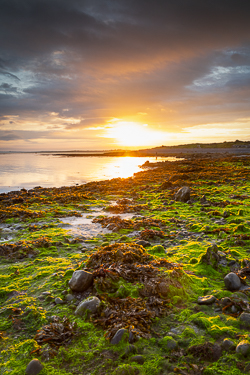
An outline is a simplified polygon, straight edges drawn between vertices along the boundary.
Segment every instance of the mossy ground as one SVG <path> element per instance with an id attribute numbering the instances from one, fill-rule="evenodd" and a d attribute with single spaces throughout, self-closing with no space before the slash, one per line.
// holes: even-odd
<path id="1" fill-rule="evenodd" d="M 198 296 L 213 294 L 218 300 L 225 296 L 232 297 L 232 293 L 225 289 L 223 278 L 230 270 L 228 263 L 232 261 L 241 266 L 244 259 L 249 259 L 250 245 L 250 187 L 249 174 L 250 160 L 246 157 L 218 158 L 159 163 L 155 169 L 142 171 L 132 178 L 88 183 L 82 186 L 47 189 L 39 188 L 18 193 L 1 194 L 0 203 L 0 217 L 3 224 L 0 230 L 1 241 L 0 246 L 1 263 L 0 268 L 0 333 L 0 374 L 23 374 L 27 365 L 32 358 L 38 357 L 44 366 L 41 375 L 74 374 L 144 374 L 152 375 L 172 373 L 183 374 L 240 374 L 247 369 L 250 357 L 241 357 L 234 352 L 226 352 L 216 361 L 197 357 L 189 351 L 190 347 L 210 342 L 220 344 L 226 336 L 237 344 L 242 338 L 248 338 L 249 329 L 240 325 L 239 317 L 217 311 L 216 306 L 201 306 L 196 303 Z M 74 270 L 84 268 L 91 255 L 110 244 L 121 243 L 132 244 L 140 239 L 149 240 L 151 245 L 146 248 L 150 259 L 165 259 L 170 262 L 182 265 L 177 284 L 169 283 L 164 316 L 156 317 L 150 327 L 150 338 L 140 338 L 134 344 L 137 354 L 143 355 L 144 363 L 133 362 L 133 352 L 124 355 L 129 344 L 125 339 L 117 345 L 112 345 L 105 337 L 105 331 L 88 316 L 81 318 L 74 315 L 74 301 L 66 304 L 64 297 L 68 291 L 68 282 Z M 103 207 L 106 211 L 115 213 L 134 212 L 135 217 L 126 223 L 122 222 L 106 234 L 87 239 L 70 237 L 66 230 L 59 226 L 60 218 L 94 211 L 96 207 Z M 54 356 L 50 353 L 49 359 L 44 356 L 45 346 L 40 350 L 35 338 L 36 332 L 49 322 L 53 314 L 77 323 L 77 329 L 70 343 L 61 345 Z M 143 284 L 137 281 L 133 283 L 120 279 L 108 295 L 113 298 L 139 298 Z M 200 261 L 208 247 L 216 243 L 228 262 L 215 268 Z M 181 186 L 190 186 L 192 203 L 174 202 L 174 194 Z M 171 335 L 177 343 L 177 348 L 170 351 L 165 347 Z M 5 240 L 5 228 L 10 230 L 11 240 Z M 171 272 L 162 270 L 164 277 L 171 279 Z M 65 304 L 55 304 L 55 297 L 60 297 Z M 164 187 L 165 180 L 170 182 L 168 188 Z M 201 199 L 205 194 L 206 202 L 201 203 Z M 147 219 L 142 222 L 139 213 Z M 118 204 L 114 206 L 112 202 L 119 199 Z M 122 201 L 127 197 L 131 202 Z M 249 297 L 246 290 L 245 297 Z"/>

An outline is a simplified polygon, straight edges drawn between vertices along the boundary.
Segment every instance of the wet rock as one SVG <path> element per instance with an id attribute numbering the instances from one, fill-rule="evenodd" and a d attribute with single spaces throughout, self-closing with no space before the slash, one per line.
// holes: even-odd
<path id="1" fill-rule="evenodd" d="M 239 277 L 233 272 L 231 272 L 224 277 L 224 282 L 227 289 L 231 291 L 238 290 L 239 290 L 241 286 L 241 282 Z"/>
<path id="2" fill-rule="evenodd" d="M 131 362 L 135 362 L 142 365 L 145 361 L 145 360 L 144 356 L 140 355 L 134 355 L 136 356 L 132 356 L 130 359 Z"/>
<path id="3" fill-rule="evenodd" d="M 250 343 L 248 341 L 244 340 L 243 340 L 237 345 L 236 349 L 236 353 L 241 354 L 245 356 L 246 355 L 250 352 Z"/>
<path id="4" fill-rule="evenodd" d="M 91 273 L 83 270 L 78 270 L 73 273 L 72 277 L 69 282 L 69 286 L 72 291 L 82 292 L 89 288 L 91 286 L 93 282 L 93 277 Z"/>
<path id="5" fill-rule="evenodd" d="M 76 312 L 75 310 L 75 315 L 82 316 L 84 315 L 87 310 L 88 310 L 92 313 L 96 313 L 98 308 L 100 304 L 100 299 L 94 296 L 92 296 L 82 301 L 77 307 Z"/>
<path id="6" fill-rule="evenodd" d="M 240 316 L 240 321 L 246 324 L 246 325 L 250 325 L 250 313 L 243 312 Z"/>
<path id="7" fill-rule="evenodd" d="M 122 339 L 125 332 L 127 332 L 127 330 L 123 328 L 122 328 L 120 329 L 119 329 L 111 340 L 111 344 L 113 345 L 117 345 Z"/>
<path id="8" fill-rule="evenodd" d="M 198 304 L 203 305 L 209 305 L 214 303 L 216 299 L 216 297 L 212 295 L 205 295 L 207 296 L 202 296 L 198 297 Z"/>
<path id="9" fill-rule="evenodd" d="M 43 368 L 42 364 L 41 363 L 38 359 L 34 359 L 30 361 L 26 369 L 26 374 L 29 375 L 35 375 L 39 374 L 39 373 Z"/>
<path id="10" fill-rule="evenodd" d="M 222 343 L 221 346 L 222 350 L 229 351 L 235 348 L 235 345 L 233 341 L 227 338 L 225 338 Z"/>
<path id="11" fill-rule="evenodd" d="M 175 200 L 177 201 L 184 202 L 184 203 L 190 200 L 190 191 L 191 191 L 189 187 L 185 186 L 181 188 L 180 188 L 175 195 Z"/>

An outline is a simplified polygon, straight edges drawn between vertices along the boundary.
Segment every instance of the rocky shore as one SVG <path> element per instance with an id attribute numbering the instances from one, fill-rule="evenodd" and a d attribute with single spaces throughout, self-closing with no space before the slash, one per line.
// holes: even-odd
<path id="1" fill-rule="evenodd" d="M 120 178 L 77 186 L 47 189 L 40 187 L 0 195 L 0 272 L 1 298 L 0 321 L 0 373 L 5 374 L 101 374 L 125 375 L 130 374 L 154 375 L 167 374 L 241 374 L 250 372 L 250 207 L 249 156 L 217 153 L 200 155 L 192 153 L 187 159 L 173 162 L 145 163 L 142 171 L 127 179 Z M 90 231 L 90 224 L 95 228 L 95 232 Z"/>

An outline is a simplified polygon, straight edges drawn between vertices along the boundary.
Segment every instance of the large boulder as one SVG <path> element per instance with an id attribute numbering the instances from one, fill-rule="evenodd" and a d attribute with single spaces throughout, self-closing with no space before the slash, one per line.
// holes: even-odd
<path id="1" fill-rule="evenodd" d="M 224 281 L 226 288 L 231 291 L 238 290 L 240 289 L 241 285 L 241 281 L 239 277 L 233 272 L 231 272 L 225 276 Z"/>
<path id="2" fill-rule="evenodd" d="M 76 270 L 72 275 L 72 277 L 69 282 L 69 286 L 72 291 L 81 292 L 85 291 L 86 290 L 92 285 L 93 281 L 93 275 L 89 272 L 87 272 L 83 270 Z"/>
<path id="3" fill-rule="evenodd" d="M 185 186 L 181 188 L 180 188 L 175 195 L 175 200 L 177 201 L 184 202 L 184 203 L 190 200 L 190 191 L 191 191 L 189 187 Z"/>

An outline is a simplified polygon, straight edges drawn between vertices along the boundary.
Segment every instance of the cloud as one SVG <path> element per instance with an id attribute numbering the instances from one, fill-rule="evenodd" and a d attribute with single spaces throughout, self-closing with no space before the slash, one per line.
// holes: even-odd
<path id="1" fill-rule="evenodd" d="M 172 1 L 158 0 L 152 3 L 141 0 L 22 0 L 1 1 L 0 22 L 0 116 L 20 116 L 17 122 L 4 122 L 5 131 L 30 131 L 33 125 L 43 138 L 43 131 L 55 131 L 57 137 L 60 130 L 67 137 L 70 131 L 86 136 L 88 127 L 104 129 L 110 118 L 121 118 L 128 121 L 142 121 L 146 113 L 149 126 L 168 131 L 179 132 L 187 125 L 233 120 L 249 116 L 250 82 L 250 25 L 249 21 L 250 3 L 244 0 L 223 0 L 219 1 L 179 0 Z"/>

